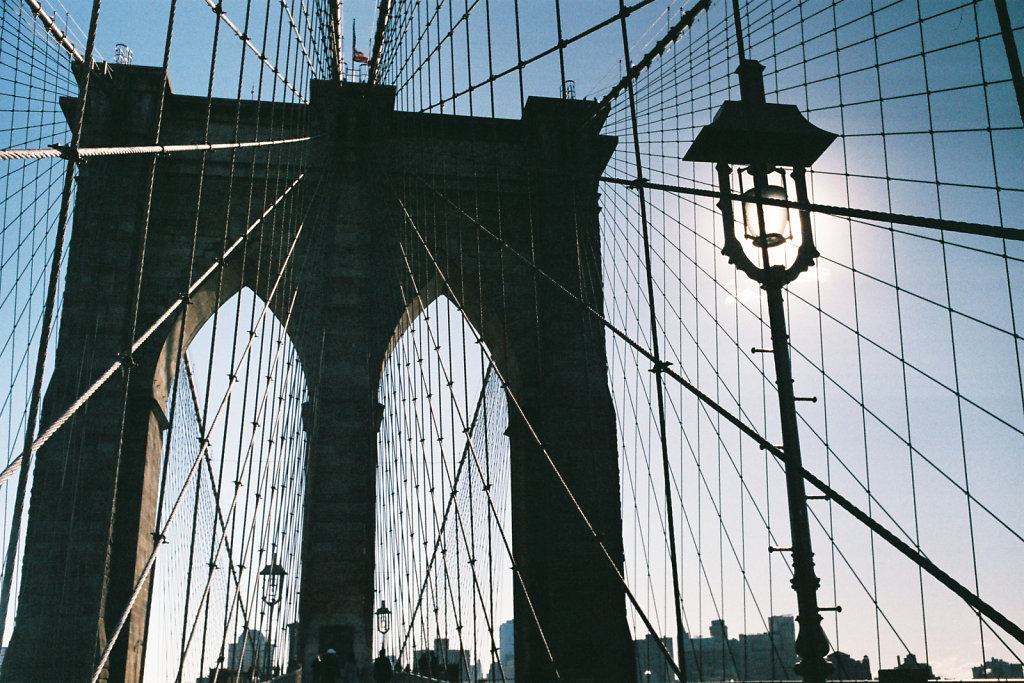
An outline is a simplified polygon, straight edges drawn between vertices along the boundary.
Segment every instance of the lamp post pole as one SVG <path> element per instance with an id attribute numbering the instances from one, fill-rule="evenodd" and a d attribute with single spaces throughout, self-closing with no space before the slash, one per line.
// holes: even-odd
<path id="1" fill-rule="evenodd" d="M 766 294 L 773 357 L 775 368 L 783 448 L 788 513 L 790 522 L 793 575 L 791 582 L 797 597 L 799 626 L 795 649 L 801 660 L 793 667 L 806 683 L 823 683 L 834 667 L 825 659 L 831 647 L 822 627 L 822 619 L 817 597 L 820 581 L 815 573 L 798 426 L 788 331 L 782 289 L 800 274 L 800 268 L 788 269 L 781 265 L 770 265 L 765 236 L 764 207 L 757 206 L 763 268 L 743 269 L 750 277 L 761 285 Z M 803 168 L 796 167 L 792 173 L 798 200 L 803 204 L 807 203 Z M 805 241 L 810 234 L 809 214 L 801 210 L 802 231 Z M 810 258 L 817 255 L 814 244 L 805 242 L 803 246 Z M 732 199 L 722 199 L 730 205 L 722 215 L 732 222 Z M 760 189 L 766 182 L 763 175 L 756 173 L 754 186 Z"/>
<path id="2" fill-rule="evenodd" d="M 830 646 L 821 624 L 822 619 L 816 593 L 821 583 L 815 573 L 799 436 L 788 332 L 782 290 L 789 280 L 784 266 L 769 265 L 768 247 L 764 245 L 765 224 L 762 205 L 757 207 L 758 221 L 762 244 L 761 248 L 764 267 L 753 277 L 766 292 L 773 357 L 775 367 L 783 447 L 788 509 L 790 522 L 793 575 L 791 582 L 797 597 L 799 630 L 795 645 L 800 661 L 794 668 L 806 683 L 823 683 L 834 668 L 826 659 Z M 803 168 L 796 167 L 792 174 L 799 202 L 807 205 L 806 188 Z M 766 186 L 764 175 L 757 173 L 754 180 L 757 186 Z M 801 210 L 801 224 L 809 228 L 809 215 Z M 810 229 L 801 231 L 807 236 Z M 800 273 L 793 272 L 792 280 Z"/>
<path id="3" fill-rule="evenodd" d="M 817 597 L 820 581 L 815 574 L 797 422 L 788 335 L 781 286 L 770 282 L 765 284 L 779 403 L 791 537 L 793 570 L 792 585 L 797 595 L 799 631 L 794 648 L 801 659 L 795 668 L 807 683 L 823 683 L 833 668 L 825 658 L 831 648 L 821 625 L 822 619 Z"/>
<path id="4" fill-rule="evenodd" d="M 768 174 L 784 173 L 778 166 L 788 167 L 800 207 L 808 204 L 805 170 L 829 145 L 836 136 L 813 126 L 793 106 L 765 103 L 761 64 L 751 60 L 742 60 L 737 72 L 740 77 L 741 101 L 724 103 L 712 123 L 702 129 L 684 159 L 715 162 L 722 196 L 719 205 L 724 226 L 724 256 L 765 290 L 779 403 L 790 528 L 793 571 L 792 585 L 797 596 L 799 633 L 794 646 L 801 660 L 794 668 L 806 683 L 823 683 L 834 668 L 826 658 L 830 645 L 821 624 L 822 619 L 816 593 L 821 583 L 815 574 L 799 436 L 783 288 L 811 266 L 819 254 L 814 244 L 809 210 L 799 209 L 801 239 L 795 259 L 789 266 L 770 263 L 770 250 L 787 242 L 788 211 L 766 202 L 786 198 L 785 186 L 769 186 Z M 741 195 L 746 239 L 756 247 L 762 263 L 758 266 L 745 252 L 736 234 L 731 187 L 732 165 L 742 163 L 753 178 L 753 189 Z"/>

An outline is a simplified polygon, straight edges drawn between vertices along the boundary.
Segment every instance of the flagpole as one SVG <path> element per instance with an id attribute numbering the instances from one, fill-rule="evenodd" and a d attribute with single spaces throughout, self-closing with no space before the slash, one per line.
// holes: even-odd
<path id="1" fill-rule="evenodd" d="M 356 31 L 356 23 L 354 17 L 352 21 L 353 26 L 352 35 L 352 43 L 353 65 L 353 78 L 357 79 L 357 76 L 355 56 L 357 48 Z"/>

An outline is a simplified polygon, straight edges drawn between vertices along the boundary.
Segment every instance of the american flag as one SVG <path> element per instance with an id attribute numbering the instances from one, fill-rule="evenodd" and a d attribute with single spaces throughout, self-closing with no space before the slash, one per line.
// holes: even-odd
<path id="1" fill-rule="evenodd" d="M 353 48 L 353 54 L 352 58 L 354 63 L 368 63 L 369 59 L 367 55 L 361 51 L 357 49 Z"/>

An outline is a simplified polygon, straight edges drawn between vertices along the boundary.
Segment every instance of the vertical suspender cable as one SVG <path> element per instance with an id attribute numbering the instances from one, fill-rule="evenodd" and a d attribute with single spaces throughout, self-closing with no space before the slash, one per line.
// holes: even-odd
<path id="1" fill-rule="evenodd" d="M 660 357 L 658 326 L 654 298 L 648 221 L 644 188 L 637 186 L 641 218 L 652 346 L 655 363 L 653 370 L 655 377 L 663 472 L 665 501 L 669 540 L 670 560 L 672 572 L 674 607 L 677 635 L 676 657 L 682 680 L 686 681 L 686 672 L 683 637 L 685 632 L 683 627 L 674 513 L 672 498 L 671 473 L 668 453 L 663 371 L 666 363 Z M 643 179 L 643 172 L 633 83 L 631 79 L 627 85 L 637 180 Z M 619 0 L 622 43 L 627 73 L 632 70 L 627 31 L 624 0 Z"/>

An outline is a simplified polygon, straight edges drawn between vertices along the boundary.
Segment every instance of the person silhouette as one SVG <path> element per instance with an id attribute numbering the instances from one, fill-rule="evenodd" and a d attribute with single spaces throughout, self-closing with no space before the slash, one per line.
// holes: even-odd
<path id="1" fill-rule="evenodd" d="M 390 660 L 386 657 L 384 648 L 381 648 L 379 655 L 374 661 L 373 676 L 374 683 L 390 683 L 393 677 L 391 664 Z"/>
<path id="2" fill-rule="evenodd" d="M 333 648 L 329 648 L 323 656 L 321 662 L 319 683 L 338 683 L 340 672 L 340 664 L 338 654 Z"/>

